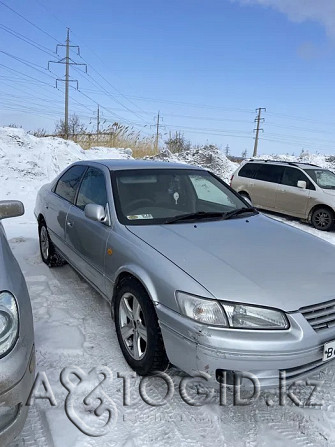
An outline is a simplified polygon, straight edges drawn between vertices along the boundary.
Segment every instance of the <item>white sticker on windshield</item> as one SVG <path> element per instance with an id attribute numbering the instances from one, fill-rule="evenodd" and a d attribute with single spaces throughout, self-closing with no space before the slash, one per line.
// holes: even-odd
<path id="1" fill-rule="evenodd" d="M 142 214 L 140 215 L 133 215 L 127 216 L 128 221 L 129 220 L 146 219 L 153 219 L 153 216 L 150 214 Z"/>

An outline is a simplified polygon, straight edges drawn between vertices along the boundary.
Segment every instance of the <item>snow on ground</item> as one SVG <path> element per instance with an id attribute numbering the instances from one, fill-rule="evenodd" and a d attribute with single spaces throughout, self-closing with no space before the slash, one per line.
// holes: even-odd
<path id="1" fill-rule="evenodd" d="M 72 161 L 83 158 L 105 158 L 110 155 L 129 157 L 128 153 L 103 149 L 83 153 L 75 144 L 56 139 L 36 139 L 19 130 L 0 129 L 0 198 L 24 199 L 27 209 L 26 217 L 4 221 L 12 249 L 20 264 L 26 278 L 31 297 L 34 316 L 37 363 L 37 371 L 46 374 L 56 399 L 56 406 L 51 406 L 48 401 L 36 400 L 30 409 L 27 422 L 21 436 L 10 447 L 111 447 L 179 446 L 197 447 L 218 445 L 230 447 L 331 446 L 335 444 L 335 367 L 331 364 L 314 378 L 324 380 L 324 384 L 314 397 L 313 402 L 322 403 L 321 407 L 310 408 L 298 407 L 288 400 L 287 406 L 279 406 L 276 392 L 263 393 L 259 400 L 248 406 L 233 406 L 232 394 L 228 392 L 226 405 L 220 405 L 217 394 L 207 403 L 201 406 L 190 406 L 183 401 L 178 392 L 162 407 L 149 406 L 139 396 L 139 378 L 131 379 L 130 405 L 124 405 L 123 380 L 116 376 L 117 372 L 130 374 L 131 370 L 125 361 L 119 347 L 108 304 L 68 265 L 59 268 L 49 269 L 42 263 L 39 253 L 36 224 L 31 215 L 37 189 Z M 113 425 L 104 436 L 94 437 L 83 434 L 67 417 L 64 408 L 67 392 L 60 382 L 60 374 L 64 368 L 81 368 L 86 375 L 95 367 L 108 368 L 113 372 L 113 379 L 104 383 L 103 390 L 112 402 L 107 401 L 112 412 Z M 101 430 L 101 423 L 93 410 L 85 413 L 78 403 L 102 377 L 92 373 L 82 386 L 78 385 L 79 379 L 73 379 L 76 399 L 73 407 L 92 430 Z M 227 181 L 235 167 L 223 157 L 221 166 L 216 153 L 212 159 L 206 154 L 186 154 L 184 161 L 209 164 L 214 158 L 217 170 Z M 148 383 L 147 394 L 157 402 L 164 397 L 167 388 L 160 381 L 150 379 Z M 271 215 L 276 218 L 335 243 L 335 233 L 321 233 L 295 220 Z M 303 387 L 293 391 L 305 402 L 312 387 Z M 183 374 L 174 368 L 170 368 L 169 372 L 177 386 Z M 274 402 L 273 407 L 266 404 L 270 396 Z M 192 387 L 189 394 L 196 390 Z"/>
<path id="2" fill-rule="evenodd" d="M 26 216 L 20 222 L 25 222 L 28 218 L 30 222 L 34 222 L 33 210 L 37 192 L 42 185 L 52 180 L 71 163 L 81 160 L 115 158 L 131 158 L 132 153 L 131 149 L 120 149 L 100 147 L 84 150 L 77 144 L 73 142 L 54 137 L 38 138 L 28 134 L 22 129 L 0 127 L 0 200 L 19 199 L 24 203 L 26 210 Z"/>

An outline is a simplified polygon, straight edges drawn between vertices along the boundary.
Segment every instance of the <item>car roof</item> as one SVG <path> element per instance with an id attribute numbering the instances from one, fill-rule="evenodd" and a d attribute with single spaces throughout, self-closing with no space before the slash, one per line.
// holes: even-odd
<path id="1" fill-rule="evenodd" d="M 84 164 L 88 165 L 93 164 L 98 164 L 102 165 L 106 167 L 112 171 L 123 170 L 150 169 L 186 169 L 203 170 L 201 167 L 185 164 L 173 162 L 155 161 L 150 160 L 122 159 L 103 159 L 101 160 L 85 160 L 74 163 L 75 164 Z"/>
<path id="2" fill-rule="evenodd" d="M 245 164 L 250 163 L 257 163 L 273 165 L 274 164 L 282 166 L 294 166 L 303 169 L 312 168 L 314 168 L 324 169 L 314 164 L 303 162 L 295 161 L 274 160 L 268 159 L 270 160 L 264 159 L 250 159 L 245 162 Z"/>

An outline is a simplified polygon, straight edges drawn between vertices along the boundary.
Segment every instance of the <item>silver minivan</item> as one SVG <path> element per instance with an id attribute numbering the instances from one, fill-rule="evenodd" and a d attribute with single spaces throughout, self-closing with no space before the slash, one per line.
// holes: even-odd
<path id="1" fill-rule="evenodd" d="M 231 186 L 245 198 L 249 200 L 255 207 L 281 213 L 306 220 L 319 230 L 328 231 L 334 226 L 335 212 L 335 174 L 328 170 L 311 164 L 305 163 L 250 159 L 241 165 L 233 175 L 231 181 Z"/>

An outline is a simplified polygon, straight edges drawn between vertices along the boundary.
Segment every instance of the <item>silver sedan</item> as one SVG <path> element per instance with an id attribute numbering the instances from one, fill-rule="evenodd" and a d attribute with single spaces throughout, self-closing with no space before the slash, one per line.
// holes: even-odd
<path id="1" fill-rule="evenodd" d="M 33 385 L 35 370 L 35 356 L 32 313 L 30 300 L 26 284 L 20 268 L 9 247 L 1 220 L 7 218 L 22 215 L 24 211 L 23 203 L 15 201 L 0 201 L 0 445 L 5 446 L 19 434 L 22 429 L 26 419 L 28 410 L 26 404 Z"/>
<path id="2" fill-rule="evenodd" d="M 285 371 L 288 381 L 305 376 L 324 366 L 335 357 L 335 251 L 333 246 L 313 236 L 262 215 L 215 175 L 198 167 L 171 163 L 108 160 L 76 163 L 70 166 L 51 183 L 42 187 L 38 194 L 35 211 L 39 228 L 41 257 L 50 268 L 68 262 L 110 302 L 121 349 L 129 365 L 141 375 L 166 368 L 169 362 L 192 375 L 205 372 L 215 381 L 236 373 L 248 372 L 256 375 L 262 387 L 277 385 L 281 371 Z"/>

